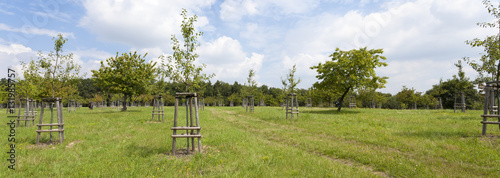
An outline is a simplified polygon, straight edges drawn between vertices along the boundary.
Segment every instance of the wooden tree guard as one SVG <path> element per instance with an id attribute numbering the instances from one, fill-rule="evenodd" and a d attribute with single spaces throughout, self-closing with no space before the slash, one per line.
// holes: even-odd
<path id="1" fill-rule="evenodd" d="M 312 103 L 311 98 L 307 98 L 307 102 L 306 107 L 312 107 Z"/>
<path id="2" fill-rule="evenodd" d="M 58 132 L 59 134 L 59 139 L 61 144 L 64 140 L 64 128 L 62 106 L 61 98 L 55 98 L 43 98 L 42 101 L 42 107 L 40 117 L 39 119 L 38 130 L 36 130 L 37 134 L 37 144 L 39 144 L 40 136 L 41 132 L 49 132 L 50 134 L 50 141 L 52 145 L 52 132 Z M 43 123 L 44 109 L 47 104 L 49 104 L 51 114 L 50 123 Z M 56 107 L 56 115 L 57 119 L 56 123 L 53 122 L 54 116 L 53 105 L 57 106 Z M 50 127 L 50 129 L 46 129 L 46 130 L 42 129 L 42 127 Z M 53 125 L 58 127 L 57 129 L 53 129 Z"/>
<path id="3" fill-rule="evenodd" d="M 482 135 L 486 135 L 487 124 L 498 124 L 500 129 L 500 116 L 498 113 L 499 90 L 500 88 L 500 81 L 491 81 L 493 82 L 488 82 L 486 83 L 486 87 L 484 89 L 485 94 L 484 113 L 484 114 L 480 116 L 483 117 L 483 121 L 480 122 L 483 124 Z M 497 121 L 488 121 L 488 118 L 496 118 L 499 120 Z"/>
<path id="4" fill-rule="evenodd" d="M 153 102 L 152 119 L 153 122 L 155 115 L 157 116 L 158 120 L 159 121 L 164 121 L 164 111 L 163 107 L 164 105 L 163 100 L 161 95 L 157 96 L 155 96 Z M 160 115 L 162 119 L 160 120 Z"/>
<path id="5" fill-rule="evenodd" d="M 318 107 L 323 107 L 323 103 L 321 99 L 320 102 L 319 101 Z"/>
<path id="6" fill-rule="evenodd" d="M 330 107 L 334 107 L 335 106 L 333 101 L 330 101 L 329 106 Z"/>
<path id="7" fill-rule="evenodd" d="M 219 102 L 219 107 L 222 107 L 223 105 L 222 99 L 219 99 L 218 104 Z"/>
<path id="8" fill-rule="evenodd" d="M 234 105 L 233 101 L 231 99 L 230 103 L 230 107 L 233 107 Z"/>
<path id="9" fill-rule="evenodd" d="M 356 104 L 356 100 L 355 96 L 350 96 L 349 108 L 352 109 L 357 107 Z"/>
<path id="10" fill-rule="evenodd" d="M 174 124 L 174 126 L 170 129 L 174 131 L 172 137 L 173 138 L 172 147 L 172 152 L 174 156 L 176 153 L 176 138 L 187 138 L 187 154 L 189 154 L 190 145 L 189 144 L 191 139 L 192 150 L 194 153 L 195 149 L 194 142 L 194 138 L 198 138 L 198 150 L 201 154 L 202 150 L 201 141 L 202 136 L 200 133 L 201 127 L 200 127 L 198 110 L 197 95 L 196 93 L 176 93 L 175 101 Z M 179 99 L 183 99 L 181 98 L 185 98 L 186 108 L 186 126 L 184 127 L 182 126 L 178 127 L 178 107 Z M 177 135 L 177 130 L 186 130 L 186 134 Z M 193 117 L 193 105 L 194 106 L 195 124 L 194 126 Z M 196 133 L 193 132 L 196 130 Z M 194 99 L 194 104 L 193 102 Z"/>
<path id="11" fill-rule="evenodd" d="M 261 97 L 259 106 L 266 106 L 263 98 L 262 99 Z"/>
<path id="12" fill-rule="evenodd" d="M 18 110 L 18 116 L 14 116 L 17 117 L 17 124 L 18 128 L 20 125 L 20 121 L 25 121 L 25 126 L 28 127 L 29 127 L 29 121 L 31 121 L 32 125 L 34 125 L 34 121 L 36 117 L 36 113 L 35 100 L 27 98 L 26 99 L 22 98 L 24 99 L 20 99 L 20 102 Z M 21 114 L 23 104 L 21 103 L 25 102 L 26 103 L 25 106 L 24 111 L 22 116 Z"/>
<path id="13" fill-rule="evenodd" d="M 76 105 L 75 100 L 68 100 L 68 104 L 67 109 L 68 112 L 71 112 L 72 109 L 74 113 L 75 111 L 76 113 Z"/>
<path id="14" fill-rule="evenodd" d="M 460 92 L 460 100 L 458 103 L 457 98 L 458 92 L 456 95 L 455 93 L 454 108 L 454 113 L 455 113 L 457 109 L 461 109 L 461 110 L 464 114 L 466 110 L 466 106 L 464 94 L 463 92 Z"/>
<path id="15" fill-rule="evenodd" d="M 289 93 L 287 98 L 286 113 L 286 119 L 288 119 L 288 114 L 290 114 L 292 119 L 294 118 L 294 114 L 296 114 L 298 120 L 299 116 L 299 110 L 298 103 L 297 94 L 293 93 Z"/>
<path id="16" fill-rule="evenodd" d="M 248 103 L 248 99 L 246 97 L 242 99 L 242 107 L 247 107 Z"/>
<path id="17" fill-rule="evenodd" d="M 246 112 L 254 112 L 254 100 L 253 95 L 250 95 L 246 97 L 247 104 L 246 107 Z"/>

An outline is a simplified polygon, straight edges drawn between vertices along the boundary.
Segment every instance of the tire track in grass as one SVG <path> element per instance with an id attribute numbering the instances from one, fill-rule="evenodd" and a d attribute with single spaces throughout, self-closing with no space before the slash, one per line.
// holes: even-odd
<path id="1" fill-rule="evenodd" d="M 254 117 L 243 115 L 238 115 L 232 111 L 223 111 L 227 115 L 221 118 L 236 126 L 241 127 L 250 132 L 255 134 L 262 135 L 258 138 L 263 138 L 267 140 L 271 144 L 278 144 L 295 147 L 307 152 L 336 162 L 343 165 L 360 168 L 373 174 L 383 177 L 392 177 L 384 172 L 376 171 L 371 167 L 363 164 L 359 162 L 352 160 L 333 157 L 316 150 L 306 149 L 301 148 L 299 144 L 290 143 L 293 142 L 282 137 L 276 137 L 276 135 L 271 135 L 264 132 L 262 127 L 267 127 L 264 129 L 274 128 L 278 128 L 281 130 L 291 130 L 295 132 L 305 133 L 314 135 L 314 133 L 310 133 L 309 130 L 293 126 L 287 125 L 282 125 L 274 123 L 264 121 L 260 119 Z M 258 125 L 261 127 L 257 128 L 252 127 L 250 123 L 244 120 L 240 119 L 236 119 L 235 117 L 249 119 L 253 121 L 257 121 L 266 124 Z M 358 142 L 353 140 L 346 140 L 334 137 L 335 140 L 340 140 L 352 142 Z M 212 114 L 217 115 L 221 114 L 223 112 L 216 112 L 215 110 L 211 110 Z M 331 137 L 329 136 L 323 135 L 326 137 Z M 359 142 L 355 144 L 360 144 Z"/>
<path id="2" fill-rule="evenodd" d="M 259 127 L 252 128 L 254 132 L 258 132 L 268 139 L 278 142 L 282 142 L 288 145 L 297 147 L 306 151 L 320 155 L 343 161 L 346 161 L 346 164 L 351 164 L 355 166 L 366 167 L 367 170 L 370 170 L 374 173 L 379 173 L 383 176 L 387 177 L 402 176 L 407 176 L 410 174 L 397 174 L 404 168 L 398 169 L 389 168 L 395 166 L 399 167 L 403 159 L 404 160 L 412 165 L 416 165 L 421 162 L 426 163 L 412 152 L 401 151 L 398 149 L 385 145 L 381 145 L 369 142 L 360 141 L 339 137 L 332 135 L 328 135 L 322 132 L 318 133 L 314 130 L 310 130 L 290 125 L 284 125 L 271 122 L 252 116 L 233 113 L 232 114 L 239 118 L 243 118 L 256 123 L 266 123 L 263 125 L 259 125 Z M 269 134 L 266 133 L 260 128 L 269 125 L 280 128 L 283 130 L 290 130 L 300 131 L 300 135 L 292 131 L 291 134 L 284 132 L 281 137 L 269 137 Z M 314 148 L 315 146 L 324 144 L 325 143 L 329 144 L 332 143 L 332 147 L 339 148 L 351 147 L 359 152 L 355 153 L 350 151 L 344 151 L 352 149 L 345 149 L 329 150 Z M 364 161 L 362 155 L 377 155 L 371 158 L 377 160 L 377 157 L 383 157 L 393 160 L 389 160 L 392 165 L 375 161 Z M 391 175 L 383 171 L 379 171 L 368 165 L 370 164 L 380 165 L 379 169 L 387 170 L 395 173 L 397 175 Z M 320 143 L 298 142 L 289 136 L 295 136 L 310 141 L 316 141 Z M 425 172 L 432 172 L 428 168 Z M 337 142 L 332 142 L 332 140 L 337 140 Z M 352 154 L 358 154 L 355 156 Z"/>

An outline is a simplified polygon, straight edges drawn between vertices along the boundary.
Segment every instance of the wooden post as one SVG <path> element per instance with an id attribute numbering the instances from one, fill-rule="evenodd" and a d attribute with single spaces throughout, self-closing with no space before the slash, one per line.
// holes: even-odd
<path id="1" fill-rule="evenodd" d="M 188 98 L 185 98 L 185 103 L 184 101 L 186 108 L 186 127 L 189 127 L 189 117 L 188 102 Z M 187 154 L 189 154 L 189 137 L 187 137 Z M 189 130 L 186 130 L 186 135 L 189 135 Z M 215 104 L 215 101 L 214 102 Z"/>
<path id="2" fill-rule="evenodd" d="M 177 127 L 177 123 L 178 111 L 178 99 L 179 99 L 176 95 L 175 100 L 175 102 L 174 107 L 175 105 L 174 116 L 174 127 Z M 176 143 L 176 137 L 173 137 L 173 145 L 172 147 L 173 155 L 175 155 Z M 173 135 L 176 135 L 176 131 L 175 128 L 173 131 Z"/>
<path id="3" fill-rule="evenodd" d="M 190 122 L 189 126 L 192 127 L 193 127 L 193 113 L 192 109 L 193 105 L 193 98 L 189 97 L 188 99 L 187 97 L 187 101 L 189 101 L 189 108 Z M 192 150 L 194 153 L 195 148 L 194 147 L 194 139 L 192 136 L 191 141 Z M 194 134 L 194 130 L 191 130 L 190 136 Z M 188 139 L 189 141 L 189 138 Z M 189 147 L 188 148 L 189 150 Z"/>
<path id="4" fill-rule="evenodd" d="M 64 140 L 64 125 L 60 125 L 63 124 L 64 124 L 63 119 L 63 114 L 62 110 L 63 108 L 63 104 L 61 100 L 56 100 L 56 103 L 59 103 L 58 113 L 59 113 L 58 119 L 58 123 L 60 124 L 58 127 L 59 130 L 62 130 L 60 131 L 59 132 L 60 143 L 62 143 Z"/>
<path id="5" fill-rule="evenodd" d="M 490 87 L 487 85 L 485 88 L 485 96 L 484 111 L 483 122 L 482 135 L 485 135 L 486 134 L 487 124 L 483 123 L 487 121 L 487 117 L 484 116 L 487 115 L 488 115 L 488 111 L 490 106 L 489 105 L 490 101 L 489 103 L 489 99 L 490 91 L 489 93 Z"/>
<path id="6" fill-rule="evenodd" d="M 45 103 L 42 99 L 41 106 L 42 107 L 41 110 L 39 121 L 38 130 L 41 130 L 42 126 L 41 127 L 42 121 L 42 120 L 44 113 Z M 37 132 L 37 140 L 36 144 L 39 144 L 40 136 L 41 132 Z"/>
<path id="7" fill-rule="evenodd" d="M 295 95 L 295 100 L 296 104 L 295 102 L 296 109 L 297 119 L 299 119 L 299 107 L 297 95 Z M 292 114 L 293 116 L 293 113 Z"/>
<path id="8" fill-rule="evenodd" d="M 199 120 L 199 118 L 198 107 L 196 107 L 197 105 L 197 97 L 195 94 L 195 111 L 196 123 L 196 127 L 200 127 Z M 202 137 L 197 137 L 198 141 L 198 150 L 201 154 L 202 153 L 201 138 Z M 197 135 L 200 135 L 200 131 L 198 128 L 197 133 Z"/>
<path id="9" fill-rule="evenodd" d="M 464 114 L 466 110 L 466 106 L 464 94 L 465 93 L 461 92 L 461 101 L 462 111 Z"/>

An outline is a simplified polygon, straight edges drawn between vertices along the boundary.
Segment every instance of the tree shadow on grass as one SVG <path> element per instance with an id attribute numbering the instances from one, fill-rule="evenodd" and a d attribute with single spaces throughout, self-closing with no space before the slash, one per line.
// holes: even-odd
<path id="1" fill-rule="evenodd" d="M 337 111 L 337 109 L 335 109 L 331 108 L 333 109 L 329 109 L 313 110 L 308 110 L 300 111 L 301 115 L 303 113 L 317 114 L 321 114 L 338 115 L 357 114 L 361 113 L 360 111 L 352 110 L 345 110 Z"/>

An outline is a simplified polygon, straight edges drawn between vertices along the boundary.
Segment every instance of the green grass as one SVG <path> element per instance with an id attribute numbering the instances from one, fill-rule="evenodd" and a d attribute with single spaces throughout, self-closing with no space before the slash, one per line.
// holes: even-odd
<path id="1" fill-rule="evenodd" d="M 5 112 L 0 112 L 0 117 L 4 121 L 0 126 L 0 145 L 2 145 L 0 177 L 185 177 L 198 176 L 221 177 L 415 177 L 498 177 L 500 173 L 500 132 L 497 126 L 489 125 L 487 137 L 481 136 L 481 111 L 467 111 L 467 113 L 454 113 L 450 110 L 411 110 L 345 109 L 341 112 L 325 108 L 301 108 L 300 119 L 286 120 L 284 111 L 277 107 L 256 107 L 255 113 L 246 113 L 242 107 L 206 107 L 204 111 L 200 111 L 203 154 L 171 156 L 172 142 L 170 128 L 173 124 L 173 107 L 166 107 L 165 122 L 151 122 L 151 108 L 135 107 L 126 112 L 96 109 L 91 111 L 83 107 L 75 113 L 64 112 L 65 126 L 65 141 L 61 144 L 36 146 L 36 127 L 16 127 L 16 170 L 12 171 L 7 168 L 8 148 L 7 136 L 9 132 Z M 185 139 L 178 139 L 177 149 L 185 149 L 186 145 Z M 48 142 L 48 133 L 43 133 L 42 138 L 43 142 Z"/>

